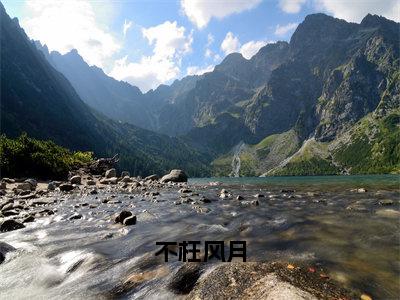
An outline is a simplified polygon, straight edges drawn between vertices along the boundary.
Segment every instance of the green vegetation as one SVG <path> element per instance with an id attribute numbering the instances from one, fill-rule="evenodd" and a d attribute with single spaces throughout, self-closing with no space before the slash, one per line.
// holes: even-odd
<path id="1" fill-rule="evenodd" d="M 289 175 L 292 176 L 315 175 L 335 175 L 339 173 L 339 169 L 333 165 L 328 161 L 324 159 L 316 157 L 312 157 L 312 158 L 290 162 L 283 168 L 273 172 L 273 176 L 285 176 Z"/>
<path id="2" fill-rule="evenodd" d="M 2 177 L 33 177 L 43 179 L 64 179 L 68 176 L 68 171 L 79 167 L 93 160 L 93 152 L 82 152 L 78 151 L 74 152 L 57 145 L 51 141 L 43 141 L 30 138 L 25 133 L 15 139 L 8 138 L 4 135 L 0 136 L 0 168 Z"/>
<path id="3" fill-rule="evenodd" d="M 344 167 L 350 169 L 350 173 L 355 174 L 400 173 L 400 112 L 394 112 L 381 119 L 375 119 L 371 117 L 364 117 L 355 127 L 351 134 L 350 142 L 342 145 L 334 152 L 334 158 Z"/>

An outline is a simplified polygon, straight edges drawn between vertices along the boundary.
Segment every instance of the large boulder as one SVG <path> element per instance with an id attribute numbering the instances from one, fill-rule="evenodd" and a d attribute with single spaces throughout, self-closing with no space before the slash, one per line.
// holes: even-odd
<path id="1" fill-rule="evenodd" d="M 127 218 L 132 216 L 132 213 L 129 211 L 124 211 L 126 210 L 122 211 L 116 216 L 114 220 L 116 224 L 117 223 L 122 223 L 123 225 L 124 220 Z"/>
<path id="2" fill-rule="evenodd" d="M 105 172 L 105 177 L 108 178 L 116 177 L 116 170 L 117 169 L 113 168 L 108 170 Z"/>
<path id="3" fill-rule="evenodd" d="M 187 182 L 188 178 L 184 171 L 177 169 L 175 169 L 170 171 L 170 173 L 163 176 L 160 181 L 163 183 L 168 182 Z"/>

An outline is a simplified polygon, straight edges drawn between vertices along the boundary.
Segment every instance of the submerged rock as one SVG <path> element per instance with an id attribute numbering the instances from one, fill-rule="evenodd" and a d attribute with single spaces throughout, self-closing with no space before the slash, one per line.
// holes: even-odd
<path id="1" fill-rule="evenodd" d="M 68 183 L 64 183 L 59 186 L 61 192 L 62 191 L 70 191 L 74 189 L 73 185 Z"/>
<path id="2" fill-rule="evenodd" d="M 160 181 L 163 183 L 170 182 L 187 182 L 188 178 L 184 171 L 178 169 L 174 169 L 168 174 L 163 176 Z"/>
<path id="3" fill-rule="evenodd" d="M 384 199 L 386 200 L 380 200 L 379 203 L 380 205 L 385 206 L 389 206 L 394 204 L 394 201 L 389 199 Z"/>
<path id="4" fill-rule="evenodd" d="M 122 223 L 123 225 L 123 221 L 127 218 L 133 215 L 132 214 L 132 213 L 128 211 L 121 211 L 115 218 L 115 223 Z"/>
<path id="5" fill-rule="evenodd" d="M 133 216 L 126 217 L 123 221 L 123 225 L 127 226 L 131 225 L 135 225 L 137 220 L 136 216 L 132 215 Z"/>

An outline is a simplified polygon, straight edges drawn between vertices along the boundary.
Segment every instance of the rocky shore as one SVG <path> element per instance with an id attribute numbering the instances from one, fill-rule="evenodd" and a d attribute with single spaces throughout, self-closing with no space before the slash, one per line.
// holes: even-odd
<path id="1" fill-rule="evenodd" d="M 208 186 L 192 186 L 187 184 L 188 178 L 183 170 L 173 170 L 160 178 L 156 174 L 143 178 L 130 176 L 129 171 L 118 174 L 114 168 L 109 168 L 101 174 L 93 174 L 83 169 L 71 173 L 67 181 L 56 181 L 44 182 L 33 179 L 13 179 L 5 178 L 1 179 L 0 218 L 0 236 L 11 231 L 17 231 L 31 228 L 29 224 L 39 224 L 35 228 L 40 229 L 43 220 L 50 217 L 53 223 L 61 220 L 74 226 L 75 222 L 93 222 L 97 219 L 113 231 L 97 237 L 99 241 L 112 241 L 132 232 L 129 228 L 140 228 L 156 217 L 148 209 L 138 210 L 142 203 L 149 207 L 155 207 L 167 213 L 166 205 L 177 215 L 169 217 L 175 220 L 196 220 L 192 217 L 187 219 L 182 212 L 192 211 L 200 217 L 215 213 L 214 218 L 218 224 L 218 219 L 230 212 L 227 220 L 234 219 L 238 211 L 242 211 L 243 216 L 256 214 L 260 207 L 270 206 L 270 210 L 287 203 L 294 203 L 293 210 L 300 210 L 299 205 L 313 205 L 317 207 L 329 207 L 331 201 L 323 193 L 311 191 L 305 192 L 297 192 L 291 189 L 283 189 L 273 192 L 245 188 L 240 192 L 220 187 L 218 182 L 210 182 Z M 160 298 L 218 299 L 373 299 L 367 293 L 346 288 L 336 280 L 337 276 L 330 277 L 328 270 L 317 264 L 288 261 L 277 259 L 273 262 L 227 263 L 182 263 L 171 268 L 151 256 L 145 255 L 138 261 L 139 268 L 132 273 L 124 273 L 107 292 L 101 293 L 107 297 L 131 297 L 153 282 L 162 281 L 167 293 Z M 398 203 L 374 192 L 376 197 L 376 215 L 390 219 L 399 217 Z M 234 232 L 244 238 L 252 236 L 258 226 L 262 226 L 262 218 L 251 221 L 244 218 L 235 228 Z M 355 201 L 343 208 L 353 215 L 370 211 L 363 201 Z M 0 245 L 0 263 L 7 264 L 7 257 L 18 249 L 12 245 L 2 241 Z M 283 232 L 279 241 L 269 243 L 283 243 L 292 237 L 296 228 L 290 228 Z M 210 225 L 209 230 L 213 231 L 234 222 L 221 220 L 221 225 Z M 368 195 L 368 189 L 358 188 L 348 192 L 358 195 Z M 85 262 L 85 257 L 78 265 L 69 267 L 73 270 Z M 162 217 L 156 220 L 161 226 L 163 222 Z M 203 223 L 212 222 L 209 216 Z M 154 244 L 157 240 L 149 240 L 150 244 Z M 141 272 L 141 265 L 147 266 Z M 85 223 L 77 223 L 79 227 Z M 267 217 L 264 222 L 269 222 Z"/>

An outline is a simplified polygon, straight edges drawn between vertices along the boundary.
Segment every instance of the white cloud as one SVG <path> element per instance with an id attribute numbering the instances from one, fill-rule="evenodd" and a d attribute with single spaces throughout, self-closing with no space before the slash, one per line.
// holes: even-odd
<path id="1" fill-rule="evenodd" d="M 295 30 L 297 28 L 298 24 L 299 23 L 289 23 L 285 25 L 277 25 L 275 31 L 275 35 L 280 36 L 284 36 L 288 33 Z"/>
<path id="2" fill-rule="evenodd" d="M 214 37 L 210 32 L 207 36 L 207 42 L 206 47 L 212 46 L 210 45 L 213 44 L 214 40 Z"/>
<path id="3" fill-rule="evenodd" d="M 280 0 L 279 2 L 279 6 L 281 9 L 283 11 L 287 13 L 296 13 L 300 12 L 301 9 L 303 4 L 307 1 L 305 0 Z"/>
<path id="4" fill-rule="evenodd" d="M 400 21 L 400 1 L 396 0 L 371 0 L 367 1 L 363 0 L 354 0 L 350 1 L 338 0 L 315 0 L 316 5 L 318 9 L 324 10 L 330 13 L 335 17 L 339 18 L 344 19 L 351 22 L 360 22 L 368 13 L 380 15 L 398 22 Z"/>
<path id="5" fill-rule="evenodd" d="M 192 51 L 191 47 L 193 40 L 192 32 L 186 35 L 184 27 L 179 27 L 176 22 L 171 22 L 167 21 L 157 26 L 142 29 L 142 34 L 148 41 L 149 45 L 153 46 L 153 53 L 149 56 L 142 56 L 139 62 L 129 62 L 127 56 L 116 61 L 114 66 L 109 75 L 119 80 L 123 80 L 137 86 L 143 91 L 156 88 L 159 84 L 165 83 L 172 79 L 176 78 L 180 73 L 181 61 L 184 55 Z"/>
<path id="6" fill-rule="evenodd" d="M 240 42 L 238 38 L 239 37 L 234 36 L 232 32 L 228 32 L 225 37 L 220 47 L 223 52 L 227 55 L 234 52 L 238 52 L 240 48 Z"/>
<path id="7" fill-rule="evenodd" d="M 43 44 L 47 45 L 50 51 L 55 50 L 63 54 L 67 53 L 74 48 L 78 50 L 80 54 L 89 64 L 104 67 L 104 62 L 119 50 L 121 46 L 107 28 L 103 27 L 89 0 L 50 1 L 48 0 L 28 0 L 25 4 L 25 17 L 21 20 L 21 24 L 30 38 L 38 40 Z"/>
<path id="8" fill-rule="evenodd" d="M 260 48 L 267 44 L 267 42 L 263 41 L 250 41 L 242 45 L 241 44 L 238 37 L 233 34 L 232 32 L 228 32 L 225 37 L 225 38 L 221 44 L 221 50 L 225 53 L 223 54 L 227 55 L 234 52 L 238 52 L 242 54 L 246 59 L 250 59 L 253 55 L 257 53 Z"/>
<path id="9" fill-rule="evenodd" d="M 128 21 L 125 19 L 123 26 L 123 35 L 125 38 L 127 31 L 131 28 L 132 24 L 132 21 Z"/>
<path id="10" fill-rule="evenodd" d="M 204 56 L 207 58 L 210 58 L 213 54 L 212 50 L 208 49 L 206 49 L 205 52 Z"/>
<path id="11" fill-rule="evenodd" d="M 259 49 L 266 45 L 267 43 L 263 41 L 251 41 L 241 46 L 240 51 L 241 54 L 247 59 L 249 59 L 259 51 Z"/>
<path id="12" fill-rule="evenodd" d="M 214 1 L 208 0 L 181 0 L 181 7 L 184 14 L 199 28 L 203 28 L 207 25 L 211 18 L 221 19 L 232 14 L 237 13 L 254 8 L 256 6 L 262 1 L 260 0 L 218 0 Z"/>
<path id="13" fill-rule="evenodd" d="M 214 65 L 209 65 L 203 68 L 196 66 L 191 66 L 187 68 L 187 75 L 201 75 L 207 72 L 210 72 L 214 70 Z"/>

